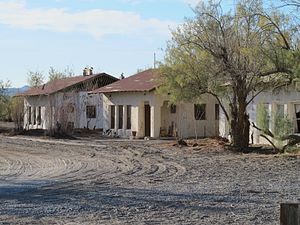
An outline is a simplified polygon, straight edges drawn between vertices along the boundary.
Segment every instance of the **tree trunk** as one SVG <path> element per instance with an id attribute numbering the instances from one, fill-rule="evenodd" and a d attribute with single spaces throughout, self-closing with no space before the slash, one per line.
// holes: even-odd
<path id="1" fill-rule="evenodd" d="M 232 143 L 234 147 L 238 148 L 238 150 L 243 150 L 243 149 L 248 147 L 249 145 L 249 133 L 250 127 L 249 116 L 246 109 L 247 107 L 246 98 L 242 97 L 241 97 L 239 98 L 238 99 L 238 105 L 234 103 L 230 105 L 231 109 L 231 119 L 232 117 L 230 124 L 232 139 Z"/>

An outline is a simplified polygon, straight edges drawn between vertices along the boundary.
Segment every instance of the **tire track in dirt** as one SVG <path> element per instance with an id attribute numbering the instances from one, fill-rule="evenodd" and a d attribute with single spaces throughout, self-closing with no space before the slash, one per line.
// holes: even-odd
<path id="1" fill-rule="evenodd" d="M 160 146 L 154 142 L 134 141 L 117 141 L 105 140 L 101 141 L 39 140 L 5 138 L 0 136 L 0 202 L 0 223 L 7 220 L 9 224 L 168 224 L 273 224 L 278 219 L 276 215 L 269 213 L 276 211 L 276 204 L 281 199 L 296 199 L 299 192 L 299 178 L 292 170 L 299 171 L 299 159 L 284 159 L 264 158 L 252 159 L 245 155 L 240 155 L 215 151 L 194 151 Z"/>

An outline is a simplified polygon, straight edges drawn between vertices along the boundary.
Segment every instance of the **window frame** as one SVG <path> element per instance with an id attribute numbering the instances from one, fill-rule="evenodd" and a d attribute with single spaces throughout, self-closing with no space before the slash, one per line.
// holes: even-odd
<path id="1" fill-rule="evenodd" d="M 96 106 L 94 105 L 87 105 L 86 108 L 86 118 L 89 119 L 95 119 L 97 117 L 97 113 Z"/>
<path id="2" fill-rule="evenodd" d="M 177 108 L 176 104 L 171 104 L 170 107 L 170 113 L 172 114 L 176 114 Z"/>
<path id="3" fill-rule="evenodd" d="M 194 119 L 197 120 L 206 120 L 206 104 L 204 103 L 200 103 L 202 104 L 194 104 Z"/>

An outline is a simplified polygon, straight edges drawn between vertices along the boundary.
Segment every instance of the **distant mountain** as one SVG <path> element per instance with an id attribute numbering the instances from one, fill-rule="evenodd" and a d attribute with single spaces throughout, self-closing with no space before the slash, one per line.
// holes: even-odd
<path id="1" fill-rule="evenodd" d="M 10 96 L 14 96 L 15 94 L 27 91 L 30 87 L 26 85 L 27 86 L 25 86 L 18 88 L 7 88 L 5 92 L 6 92 L 6 94 Z"/>

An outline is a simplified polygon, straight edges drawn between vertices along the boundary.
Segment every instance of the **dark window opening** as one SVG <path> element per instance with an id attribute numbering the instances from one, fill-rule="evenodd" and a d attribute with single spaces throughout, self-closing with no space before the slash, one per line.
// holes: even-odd
<path id="1" fill-rule="evenodd" d="M 31 126 L 32 122 L 32 107 L 29 106 L 28 109 L 28 122 Z"/>
<path id="2" fill-rule="evenodd" d="M 131 129 L 131 105 L 127 105 L 127 125 L 126 129 Z"/>
<path id="3" fill-rule="evenodd" d="M 33 107 L 33 124 L 36 125 L 36 107 Z"/>
<path id="4" fill-rule="evenodd" d="M 111 129 L 114 129 L 115 127 L 115 107 L 116 106 L 112 105 L 110 110 L 111 114 L 111 117 L 110 121 L 111 127 L 110 125 Z"/>
<path id="5" fill-rule="evenodd" d="M 86 117 L 89 118 L 96 118 L 96 106 L 86 106 Z"/>
<path id="6" fill-rule="evenodd" d="M 219 104 L 215 104 L 215 120 L 219 120 L 220 116 L 220 108 Z"/>
<path id="7" fill-rule="evenodd" d="M 170 109 L 171 114 L 175 114 L 176 112 L 176 105 L 175 104 L 171 104 Z"/>
<path id="8" fill-rule="evenodd" d="M 195 120 L 206 120 L 206 104 L 195 104 L 194 107 L 194 116 Z"/>
<path id="9" fill-rule="evenodd" d="M 39 106 L 38 109 L 37 120 L 37 124 L 40 125 L 41 125 L 41 106 Z"/>
<path id="10" fill-rule="evenodd" d="M 118 129 L 123 129 L 123 105 L 119 105 L 118 108 L 119 112 L 118 110 L 119 114 L 119 120 Z"/>

